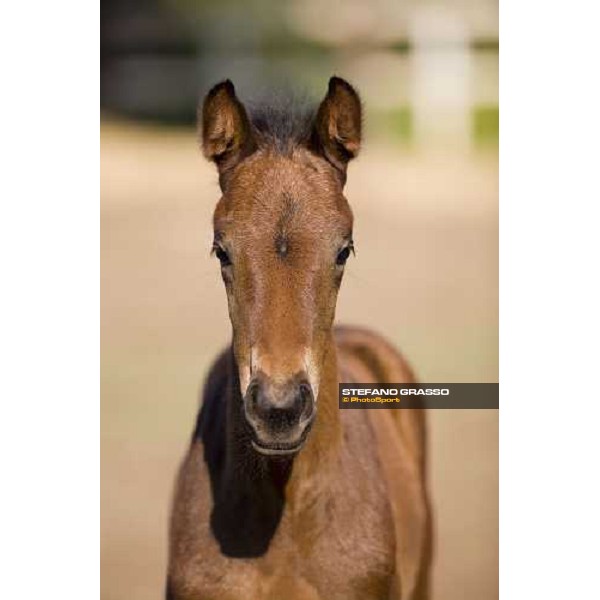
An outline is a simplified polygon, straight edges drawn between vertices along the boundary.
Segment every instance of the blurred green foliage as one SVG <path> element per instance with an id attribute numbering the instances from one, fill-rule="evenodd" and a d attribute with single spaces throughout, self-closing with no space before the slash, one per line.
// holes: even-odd
<path id="1" fill-rule="evenodd" d="M 478 144 L 497 144 L 499 136 L 499 106 L 486 105 L 484 106 L 475 106 L 472 112 L 472 131 L 474 141 Z"/>
<path id="2" fill-rule="evenodd" d="M 498 144 L 497 74 L 498 66 L 497 8 L 493 0 L 481 0 L 468 7 L 457 0 L 446 0 L 439 10 L 419 0 L 395 4 L 393 0 L 342 2 L 323 5 L 314 0 L 102 0 L 101 105 L 105 113 L 160 123 L 190 125 L 195 123 L 198 102 L 213 84 L 227 77 L 233 80 L 243 101 L 270 100 L 269 94 L 291 90 L 314 101 L 322 97 L 328 78 L 333 74 L 348 78 L 361 92 L 367 113 L 366 126 L 375 135 L 406 146 L 421 140 L 424 128 L 444 130 L 448 117 L 443 104 L 448 103 L 451 119 L 456 119 L 458 142 L 466 135 L 478 146 Z M 438 107 L 424 118 L 414 119 L 419 104 Z"/>

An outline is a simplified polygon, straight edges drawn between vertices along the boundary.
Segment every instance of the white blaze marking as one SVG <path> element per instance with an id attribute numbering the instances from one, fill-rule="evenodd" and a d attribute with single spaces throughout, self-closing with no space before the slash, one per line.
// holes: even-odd
<path id="1" fill-rule="evenodd" d="M 310 349 L 306 349 L 305 352 L 304 361 L 305 367 L 310 384 L 312 388 L 315 403 L 317 402 L 318 396 L 320 377 L 319 369 L 317 365 L 313 359 Z"/>

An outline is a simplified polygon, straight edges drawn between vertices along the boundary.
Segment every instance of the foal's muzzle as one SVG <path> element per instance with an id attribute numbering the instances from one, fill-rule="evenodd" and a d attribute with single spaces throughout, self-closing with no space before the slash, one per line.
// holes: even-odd
<path id="1" fill-rule="evenodd" d="M 262 373 L 258 373 L 249 384 L 244 400 L 244 412 L 251 431 L 252 444 L 259 453 L 270 455 L 279 455 L 292 454 L 300 450 L 305 440 L 315 415 L 315 403 L 312 389 L 305 374 L 300 374 L 281 385 L 276 385 Z"/>

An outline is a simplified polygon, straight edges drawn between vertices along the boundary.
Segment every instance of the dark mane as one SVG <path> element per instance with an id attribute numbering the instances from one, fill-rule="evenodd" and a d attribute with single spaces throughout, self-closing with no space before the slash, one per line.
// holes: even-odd
<path id="1" fill-rule="evenodd" d="M 279 153 L 286 154 L 292 151 L 294 147 L 307 142 L 310 137 L 316 113 L 316 107 L 312 104 L 292 96 L 288 96 L 267 102 L 263 102 L 249 106 L 249 117 L 255 129 L 259 132 L 261 144 L 270 147 Z"/>

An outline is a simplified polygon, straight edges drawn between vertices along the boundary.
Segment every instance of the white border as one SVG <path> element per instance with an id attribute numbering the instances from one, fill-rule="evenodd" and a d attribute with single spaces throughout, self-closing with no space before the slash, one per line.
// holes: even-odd
<path id="1" fill-rule="evenodd" d="M 3 150 L 0 183 L 1 216 L 0 221 L 1 290 L 0 335 L 2 354 L 0 392 L 2 406 L 0 431 L 1 483 L 0 530 L 3 598 L 33 598 L 90 599 L 99 597 L 99 113 L 99 5 L 72 1 L 60 3 L 48 2 L 7 3 L 3 8 L 1 21 L 2 91 L 0 95 L 2 112 L 1 145 Z"/>
<path id="2" fill-rule="evenodd" d="M 73 1 L 65 3 L 12 3 L 2 17 L 2 149 L 0 243 L 2 283 L 0 322 L 2 356 L 0 450 L 2 465 L 2 596 L 9 598 L 59 597 L 63 598 L 99 598 L 99 473 L 98 400 L 99 396 L 98 77 L 99 51 L 98 6 Z M 593 378 L 598 369 L 598 204 L 600 200 L 598 170 L 598 17 L 594 3 L 504 3 L 501 7 L 501 546 L 501 598 L 591 598 L 597 591 L 598 521 L 598 389 Z"/>
<path id="3" fill-rule="evenodd" d="M 592 3 L 521 3 L 501 2 L 500 23 L 500 274 L 500 396 L 500 597 L 505 599 L 558 598 L 590 598 L 598 594 L 597 572 L 599 533 L 598 439 L 600 394 L 593 379 L 598 372 L 599 252 L 598 244 L 599 160 L 598 8 Z"/>

